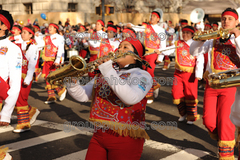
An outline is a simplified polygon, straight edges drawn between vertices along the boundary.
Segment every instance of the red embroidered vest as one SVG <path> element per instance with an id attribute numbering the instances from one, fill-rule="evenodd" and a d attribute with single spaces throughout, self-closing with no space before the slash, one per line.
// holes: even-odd
<path id="1" fill-rule="evenodd" d="M 42 57 L 43 60 L 46 61 L 54 61 L 56 57 L 58 49 L 58 47 L 57 47 L 53 44 L 51 39 L 50 36 L 46 36 L 44 39 L 45 43 L 44 51 Z"/>
<path id="2" fill-rule="evenodd" d="M 90 54 L 95 55 L 97 55 L 99 53 L 100 49 L 100 47 L 94 47 L 90 45 L 89 44 L 89 48 Z M 92 40 L 96 40 L 97 41 L 101 39 L 98 35 L 97 32 L 93 32 L 91 35 L 90 39 Z"/>
<path id="3" fill-rule="evenodd" d="M 0 102 L 1 104 L 3 100 L 5 100 L 8 96 L 7 91 L 8 93 L 9 87 L 8 79 L 6 83 L 5 80 L 0 77 L 0 92 L 1 90 L 0 95 Z M 6 47 L 1 47 L 0 50 L 0 55 L 4 55 L 3 56 L 7 54 L 8 48 Z"/>
<path id="4" fill-rule="evenodd" d="M 145 31 L 145 38 L 144 42 L 146 50 L 147 50 L 146 53 L 146 54 L 148 53 L 152 53 L 155 51 L 153 50 L 160 49 L 160 46 L 161 40 L 157 34 L 154 30 L 151 25 L 147 25 L 147 27 Z"/>
<path id="5" fill-rule="evenodd" d="M 100 51 L 98 55 L 98 58 L 102 57 L 106 55 L 108 55 L 108 53 L 113 51 L 113 48 L 110 44 L 110 43 L 108 39 L 102 39 L 100 46 Z"/>
<path id="6" fill-rule="evenodd" d="M 181 40 L 179 40 L 175 42 L 175 45 L 178 46 L 182 45 L 183 46 L 176 49 L 175 64 L 175 68 L 181 70 L 185 72 L 189 72 L 193 73 L 195 68 L 196 62 L 196 58 L 192 56 L 189 52 L 190 47 L 185 42 Z"/>
<path id="7" fill-rule="evenodd" d="M 127 105 L 122 102 L 115 94 L 110 87 L 106 81 L 104 80 L 102 75 L 98 74 L 96 77 L 93 96 L 93 100 L 90 112 L 90 121 L 95 122 L 94 125 L 103 126 L 107 127 L 120 135 L 129 136 L 133 138 L 144 138 L 149 139 L 149 138 L 144 128 L 145 122 L 145 115 L 146 105 L 147 99 L 145 98 L 138 103 L 134 105 Z M 123 74 L 120 76 L 123 80 L 124 79 L 128 78 L 130 74 L 129 73 Z"/>
<path id="8" fill-rule="evenodd" d="M 27 74 L 28 69 L 28 65 L 29 61 L 27 59 L 25 55 L 26 51 L 23 51 L 21 47 L 21 45 L 22 44 L 18 43 L 15 45 L 19 46 L 20 50 L 21 48 L 22 54 L 22 77 L 24 80 Z"/>
<path id="9" fill-rule="evenodd" d="M 232 43 L 229 39 L 226 43 L 222 44 L 220 43 L 219 39 L 213 41 L 213 47 L 211 55 L 212 55 L 211 66 L 212 72 L 216 73 L 223 72 L 223 71 L 236 69 L 240 67 L 240 60 L 237 54 L 236 53 L 236 46 L 232 44 Z"/>

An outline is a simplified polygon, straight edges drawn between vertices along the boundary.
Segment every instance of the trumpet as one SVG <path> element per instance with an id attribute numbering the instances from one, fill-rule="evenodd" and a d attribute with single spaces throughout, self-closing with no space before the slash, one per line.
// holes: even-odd
<path id="1" fill-rule="evenodd" d="M 183 47 L 183 44 L 178 45 L 180 46 L 173 46 L 167 47 L 164 49 L 159 50 L 160 52 L 161 55 L 162 53 L 162 52 L 175 49 L 182 47 Z M 145 54 L 144 56 L 147 56 L 152 54 L 156 54 L 156 52 L 152 52 L 152 53 Z"/>
<path id="2" fill-rule="evenodd" d="M 75 55 L 70 58 L 69 63 L 69 64 L 62 67 L 56 70 L 57 71 L 50 72 L 46 79 L 46 81 L 50 83 L 51 85 L 55 85 L 59 86 L 64 84 L 64 79 L 67 77 L 81 77 L 85 74 L 89 72 L 93 72 L 96 68 L 97 70 L 98 62 L 98 61 L 107 59 L 111 59 L 115 63 L 117 59 L 122 58 L 128 55 L 129 55 L 133 56 L 135 60 L 138 60 L 144 64 L 145 66 L 150 67 L 149 63 L 143 60 L 137 55 L 134 53 L 130 51 L 124 53 L 118 52 L 109 52 L 108 55 L 97 59 L 94 61 L 87 63 L 86 62 L 82 57 Z"/>
<path id="3" fill-rule="evenodd" d="M 227 29 L 220 28 L 219 30 L 215 31 L 214 32 L 211 28 L 211 30 L 203 31 L 196 31 L 194 34 L 193 40 L 198 41 L 213 39 L 221 38 L 222 39 L 229 39 L 231 35 L 230 32 L 230 31 L 235 28 Z"/>

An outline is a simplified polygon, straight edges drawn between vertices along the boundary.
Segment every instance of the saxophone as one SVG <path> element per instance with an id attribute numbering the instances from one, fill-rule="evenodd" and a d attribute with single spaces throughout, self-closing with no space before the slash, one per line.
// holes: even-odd
<path id="1" fill-rule="evenodd" d="M 224 39 L 229 39 L 229 38 L 231 34 L 229 32 L 234 28 L 229 29 L 225 29 L 221 28 L 219 30 L 215 31 L 214 32 L 211 28 L 211 30 L 203 31 L 196 31 L 194 34 L 193 40 L 198 41 L 204 40 L 215 39 L 219 38 Z"/>
<path id="2" fill-rule="evenodd" d="M 234 87 L 240 86 L 240 69 L 238 68 L 239 69 L 230 70 L 222 72 L 216 73 L 212 73 L 208 75 L 208 78 L 209 86 L 214 89 L 220 89 Z"/>
<path id="3" fill-rule="evenodd" d="M 137 55 L 133 52 L 129 51 L 124 53 L 118 51 L 116 52 L 109 52 L 108 55 L 97 59 L 94 61 L 87 63 L 86 62 L 82 57 L 75 55 L 70 57 L 69 64 L 68 64 L 52 72 L 50 72 L 46 79 L 46 81 L 50 83 L 52 85 L 56 85 L 58 86 L 63 85 L 64 81 L 64 78 L 69 77 L 81 77 L 85 74 L 89 72 L 93 72 L 96 68 L 97 70 L 98 61 L 100 61 L 106 59 L 110 59 L 114 62 L 118 61 L 117 60 L 117 59 L 122 58 L 128 55 L 130 55 L 134 57 L 134 59 L 139 61 L 143 63 L 146 67 L 150 67 L 149 63 L 143 60 Z"/>

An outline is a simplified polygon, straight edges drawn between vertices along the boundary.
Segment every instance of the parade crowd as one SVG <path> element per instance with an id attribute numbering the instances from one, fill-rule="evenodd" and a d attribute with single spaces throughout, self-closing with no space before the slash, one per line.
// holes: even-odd
<path id="1" fill-rule="evenodd" d="M 140 159 L 145 139 L 150 139 L 144 128 L 146 105 L 153 103 L 158 94 L 161 85 L 155 79 L 154 71 L 157 64 L 164 63 L 162 71 L 169 69 L 172 57 L 174 57 L 175 63 L 174 81 L 172 87 L 173 104 L 177 106 L 179 113 L 179 122 L 186 122 L 191 127 L 200 117 L 197 111 L 198 99 L 198 85 L 204 86 L 203 123 L 207 129 L 211 138 L 218 142 L 219 160 L 234 160 L 234 147 L 239 144 L 240 134 L 235 138 L 235 126 L 240 130 L 240 110 L 239 87 L 234 87 L 219 89 L 210 88 L 207 75 L 240 68 L 240 30 L 235 27 L 239 24 L 238 15 L 235 9 L 228 8 L 221 13 L 221 23 L 214 22 L 212 23 L 206 22 L 203 27 L 183 19 L 179 20 L 179 24 L 174 25 L 170 20 L 160 23 L 161 17 L 160 12 L 152 11 L 149 21 L 138 25 L 120 23 L 115 25 L 112 20 L 106 23 L 101 19 L 92 24 L 71 24 L 68 18 L 66 22 L 38 24 L 38 18 L 32 24 L 29 19 L 27 24 L 23 24 L 18 20 L 14 21 L 10 13 L 4 10 L 0 10 L 0 126 L 5 127 L 11 123 L 11 116 L 14 110 L 17 114 L 17 125 L 13 132 L 22 134 L 30 129 L 40 113 L 40 110 L 28 103 L 28 97 L 33 83 L 38 83 L 40 76 L 45 79 L 46 87 L 45 87 L 48 97 L 44 103 L 48 105 L 65 99 L 67 92 L 78 102 L 86 102 L 91 101 L 89 121 L 94 122 L 99 129 L 93 135 L 87 151 L 86 160 L 124 160 L 135 160 Z M 82 57 L 86 63 L 94 65 L 95 70 L 84 75 L 92 78 L 86 85 L 81 85 L 73 80 L 70 85 L 62 85 L 52 84 L 46 80 L 48 75 L 52 73 L 71 60 L 70 50 L 76 55 Z M 230 37 L 226 39 L 219 38 L 202 41 L 192 40 L 196 31 L 207 30 L 219 31 L 220 25 L 224 29 L 229 29 Z M 139 79 L 138 83 L 128 83 L 116 84 L 107 82 L 113 77 L 118 78 L 125 82 L 131 79 Z M 11 155 L 7 153 L 7 149 L 2 147 L 0 151 L 0 159 L 6 160 L 11 159 Z M 115 59 L 107 56 L 111 52 L 122 55 Z"/>

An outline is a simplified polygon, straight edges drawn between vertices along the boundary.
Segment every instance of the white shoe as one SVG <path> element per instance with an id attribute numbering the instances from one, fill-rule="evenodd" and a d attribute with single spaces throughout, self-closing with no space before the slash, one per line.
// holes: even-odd
<path id="1" fill-rule="evenodd" d="M 178 120 L 180 122 L 184 121 L 186 119 L 187 115 L 183 115 L 185 116 L 181 116 Z"/>
<path id="2" fill-rule="evenodd" d="M 195 122 L 191 121 L 187 121 L 188 122 L 186 123 L 191 125 Z"/>
<path id="3" fill-rule="evenodd" d="M 8 153 L 7 152 L 3 160 L 12 160 L 12 156 Z"/>
<path id="4" fill-rule="evenodd" d="M 162 68 L 162 70 L 168 70 L 166 68 Z"/>
<path id="5" fill-rule="evenodd" d="M 148 101 L 147 99 L 147 104 L 149 104 L 153 103 L 153 100 L 149 99 Z"/>
<path id="6" fill-rule="evenodd" d="M 27 129 L 14 129 L 13 132 L 16 133 L 20 133 L 25 132 L 30 130 L 30 128 L 25 128 Z"/>
<path id="7" fill-rule="evenodd" d="M 31 125 L 35 122 L 37 117 L 40 113 L 40 112 L 37 108 L 36 111 L 30 120 L 30 123 Z"/>
<path id="8" fill-rule="evenodd" d="M 60 101 L 63 101 L 65 99 L 67 91 L 67 89 L 65 89 L 65 90 L 61 95 L 59 98 Z"/>

